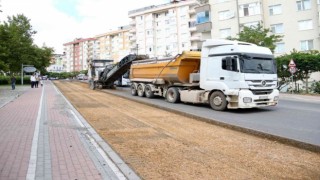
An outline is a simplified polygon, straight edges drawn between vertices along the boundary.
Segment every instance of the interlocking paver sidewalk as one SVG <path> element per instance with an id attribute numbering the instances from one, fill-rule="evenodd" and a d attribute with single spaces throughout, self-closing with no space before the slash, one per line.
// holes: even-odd
<path id="1" fill-rule="evenodd" d="M 73 111 L 75 111 L 61 94 L 50 81 L 46 81 L 43 87 L 35 88 L 26 88 L 24 93 L 19 96 L 15 96 L 6 99 L 7 103 L 2 102 L 3 106 L 0 107 L 0 179 L 91 179 L 127 179 L 119 170 L 115 171 L 116 167 L 111 166 L 109 160 L 97 153 L 96 145 L 93 145 L 92 140 L 89 136 L 88 128 L 81 123 Z"/>

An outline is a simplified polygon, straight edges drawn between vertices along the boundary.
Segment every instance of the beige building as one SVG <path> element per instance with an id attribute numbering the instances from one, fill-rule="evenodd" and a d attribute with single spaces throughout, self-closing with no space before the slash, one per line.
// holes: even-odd
<path id="1" fill-rule="evenodd" d="M 130 25 L 133 27 L 130 31 L 131 51 L 132 53 L 147 54 L 151 57 L 157 57 L 173 55 L 180 53 L 184 50 L 197 49 L 197 42 L 200 41 L 200 33 L 196 32 L 195 23 L 196 21 L 194 8 L 198 3 L 194 0 L 187 1 L 173 1 L 169 3 L 155 6 L 155 5 L 134 10 L 129 11 L 129 17 L 131 20 Z"/>
<path id="2" fill-rule="evenodd" d="M 122 27 L 118 28 L 118 30 L 108 32 L 103 34 L 97 35 L 94 38 L 96 39 L 95 46 L 96 47 L 94 53 L 97 58 L 94 59 L 107 59 L 114 60 L 115 63 L 118 62 L 124 57 L 129 54 L 130 50 L 129 34 L 130 28 L 129 26 L 126 27 Z"/>
<path id="3" fill-rule="evenodd" d="M 275 55 L 280 55 L 285 53 L 289 53 L 294 49 L 301 51 L 314 49 L 319 50 L 320 48 L 320 22 L 319 20 L 320 0 L 211 0 L 207 1 L 201 0 L 202 4 L 196 8 L 197 16 L 197 30 L 202 33 L 202 40 L 209 38 L 225 38 L 229 36 L 234 37 L 240 32 L 243 26 L 253 26 L 261 23 L 264 28 L 270 28 L 274 34 L 283 35 L 282 41 L 276 44 Z M 200 21 L 204 14 L 208 14 L 209 20 L 207 21 Z"/>

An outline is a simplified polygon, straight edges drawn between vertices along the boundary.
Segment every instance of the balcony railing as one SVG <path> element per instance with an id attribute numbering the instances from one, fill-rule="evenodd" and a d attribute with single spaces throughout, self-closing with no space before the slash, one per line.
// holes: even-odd
<path id="1" fill-rule="evenodd" d="M 189 14 L 191 15 L 196 13 L 195 9 L 189 9 Z"/>
<path id="2" fill-rule="evenodd" d="M 200 41 L 201 40 L 200 36 L 193 36 L 189 38 L 191 39 L 189 40 L 194 41 Z"/>

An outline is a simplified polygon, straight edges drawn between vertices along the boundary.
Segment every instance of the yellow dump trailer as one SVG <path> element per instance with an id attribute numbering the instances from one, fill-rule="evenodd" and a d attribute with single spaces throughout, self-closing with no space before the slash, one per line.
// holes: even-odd
<path id="1" fill-rule="evenodd" d="M 152 59 L 137 61 L 133 62 L 130 69 L 130 80 L 133 82 L 152 82 L 156 84 L 179 83 L 189 83 L 191 73 L 198 73 L 200 66 L 201 53 L 197 51 L 186 51 L 172 58 L 158 59 Z"/>

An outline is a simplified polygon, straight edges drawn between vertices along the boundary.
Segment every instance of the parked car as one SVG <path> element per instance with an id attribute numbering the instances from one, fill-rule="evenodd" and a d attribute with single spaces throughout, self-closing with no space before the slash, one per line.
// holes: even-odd
<path id="1" fill-rule="evenodd" d="M 80 80 L 85 80 L 85 76 L 86 78 L 85 74 L 79 74 L 78 76 L 77 74 L 77 79 Z"/>

